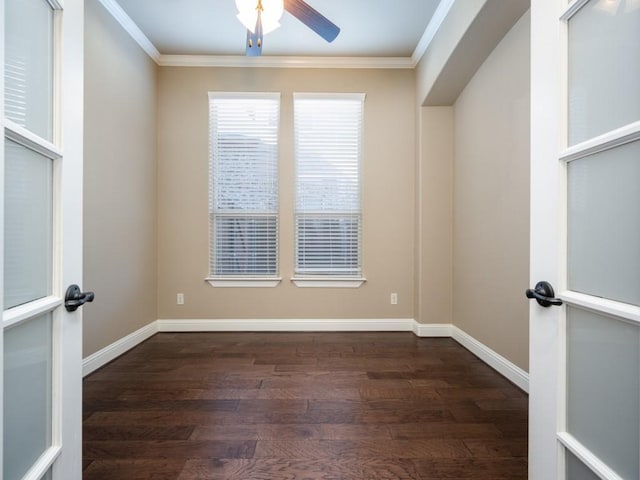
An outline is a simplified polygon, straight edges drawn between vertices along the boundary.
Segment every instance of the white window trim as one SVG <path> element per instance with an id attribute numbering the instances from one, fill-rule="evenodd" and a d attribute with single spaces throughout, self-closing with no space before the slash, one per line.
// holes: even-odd
<path id="1" fill-rule="evenodd" d="M 282 279 L 281 277 L 266 278 L 262 277 L 258 278 L 250 277 L 210 277 L 205 279 L 212 287 L 221 288 L 270 288 L 277 287 L 280 283 Z"/>
<path id="2" fill-rule="evenodd" d="M 302 288 L 359 288 L 366 282 L 366 278 L 362 277 L 324 277 L 317 275 L 319 276 L 309 277 L 295 276 L 291 278 L 291 282 L 296 286 Z"/>

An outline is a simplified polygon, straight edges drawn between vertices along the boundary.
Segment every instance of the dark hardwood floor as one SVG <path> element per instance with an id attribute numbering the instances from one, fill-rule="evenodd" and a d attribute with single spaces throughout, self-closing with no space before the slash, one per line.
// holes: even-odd
<path id="1" fill-rule="evenodd" d="M 371 480 L 386 479 L 437 479 L 514 480 L 527 478 L 527 396 L 450 338 L 420 338 L 408 333 L 202 333 L 158 334 L 84 380 L 84 479 L 152 480 L 256 479 L 275 480 L 298 479 Z"/>

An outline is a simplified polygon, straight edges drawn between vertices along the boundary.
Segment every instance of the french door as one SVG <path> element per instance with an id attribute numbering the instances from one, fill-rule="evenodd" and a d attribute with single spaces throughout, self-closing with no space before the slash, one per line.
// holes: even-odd
<path id="1" fill-rule="evenodd" d="M 548 281 L 555 289 L 555 297 L 563 302 L 561 306 L 530 304 L 530 480 L 573 480 L 618 479 L 637 480 L 640 476 L 640 0 L 535 0 L 531 1 L 532 55 L 531 282 Z"/>
<path id="2" fill-rule="evenodd" d="M 83 22 L 83 0 L 27 0 L 0 0 L 0 16 L 3 24 L 0 47 L 2 122 L 3 134 L 0 140 L 0 262 L 3 274 L 0 278 L 0 304 L 2 308 L 2 326 L 0 330 L 2 427 L 2 478 L 6 480 L 37 479 L 70 480 L 81 479 L 81 312 L 68 313 L 64 305 L 66 287 L 72 283 L 81 283 L 82 274 Z"/>

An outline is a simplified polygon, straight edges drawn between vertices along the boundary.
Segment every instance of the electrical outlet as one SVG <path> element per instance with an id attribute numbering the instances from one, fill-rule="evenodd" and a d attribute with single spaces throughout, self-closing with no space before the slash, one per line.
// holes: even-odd
<path id="1" fill-rule="evenodd" d="M 393 305 L 397 305 L 398 303 L 398 294 L 396 293 L 391 293 L 390 298 L 390 303 Z"/>
<path id="2" fill-rule="evenodd" d="M 184 294 L 182 293 L 177 293 L 177 304 L 180 305 L 184 305 Z"/>

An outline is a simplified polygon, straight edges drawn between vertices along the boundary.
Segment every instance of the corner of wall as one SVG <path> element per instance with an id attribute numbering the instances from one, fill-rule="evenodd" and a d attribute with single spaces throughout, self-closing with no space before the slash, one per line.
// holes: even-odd
<path id="1" fill-rule="evenodd" d="M 419 323 L 452 323 L 452 274 L 453 268 L 452 249 L 453 187 L 454 135 L 453 107 L 420 107 L 419 129 L 420 143 L 418 166 L 418 258 L 417 291 L 418 303 L 416 318 Z"/>

